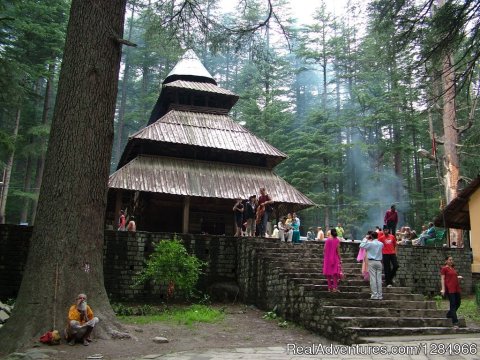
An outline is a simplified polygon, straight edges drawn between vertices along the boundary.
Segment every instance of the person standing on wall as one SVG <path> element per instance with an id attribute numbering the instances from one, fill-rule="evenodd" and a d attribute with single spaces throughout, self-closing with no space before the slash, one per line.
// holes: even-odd
<path id="1" fill-rule="evenodd" d="M 390 234 L 395 235 L 396 233 L 396 229 L 398 222 L 398 213 L 396 210 L 396 206 L 392 204 L 390 209 L 386 211 L 384 218 L 384 225 L 387 226 L 390 231 Z"/>
<path id="2" fill-rule="evenodd" d="M 258 199 L 258 203 L 257 216 L 259 227 L 259 237 L 265 237 L 267 228 L 267 223 L 269 218 L 273 211 L 273 207 L 272 205 L 274 202 L 272 198 L 266 191 L 263 186 L 260 190 L 260 195 Z"/>
<path id="3" fill-rule="evenodd" d="M 383 236 L 377 239 L 384 245 L 382 250 L 383 258 L 383 263 L 385 275 L 385 282 L 387 287 L 393 287 L 393 280 L 399 267 L 396 255 L 396 250 L 397 246 L 396 237 L 390 234 L 390 229 L 385 225 L 383 231 Z"/>
<path id="4" fill-rule="evenodd" d="M 244 216 L 247 221 L 246 230 L 246 235 L 251 237 L 254 236 L 256 231 L 255 226 L 255 215 L 257 206 L 256 203 L 256 195 L 252 195 L 251 197 L 250 195 L 248 202 L 246 203 L 245 210 L 245 216 Z"/>
<path id="5" fill-rule="evenodd" d="M 342 225 L 342 223 L 338 223 L 337 227 L 335 229 L 337 233 L 338 239 L 339 237 L 342 241 L 344 239 L 344 235 L 345 231 Z"/>
<path id="6" fill-rule="evenodd" d="M 458 322 L 457 311 L 461 304 L 461 291 L 459 283 L 459 279 L 461 279 L 464 277 L 458 275 L 455 269 L 453 259 L 451 256 L 447 256 L 445 260 L 445 265 L 441 269 L 441 295 L 448 297 L 450 305 L 449 311 L 447 313 L 446 317 L 452 319 L 454 329 L 458 329 Z"/>
<path id="7" fill-rule="evenodd" d="M 120 210 L 120 215 L 118 223 L 118 231 L 125 231 L 126 229 L 126 219 L 124 210 Z"/>
<path id="8" fill-rule="evenodd" d="M 241 198 L 237 198 L 235 204 L 233 208 L 235 224 L 236 231 L 234 237 L 238 237 L 242 236 L 242 231 L 243 217 L 244 207 L 242 203 L 242 199 Z"/>

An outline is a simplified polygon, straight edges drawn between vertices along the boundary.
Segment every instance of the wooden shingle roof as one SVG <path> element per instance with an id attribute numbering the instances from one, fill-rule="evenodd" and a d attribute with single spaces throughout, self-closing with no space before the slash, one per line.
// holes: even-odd
<path id="1" fill-rule="evenodd" d="M 158 142 L 164 142 L 219 149 L 268 156 L 284 159 L 288 156 L 265 141 L 259 138 L 243 127 L 226 115 L 204 113 L 174 110 L 173 109 L 159 120 L 135 133 L 128 139 L 140 139 Z"/>
<path id="2" fill-rule="evenodd" d="M 294 210 L 298 210 L 315 205 L 311 200 L 269 169 L 243 165 L 153 156 L 139 156 L 109 176 L 109 188 L 177 195 L 198 197 L 226 199 L 247 198 L 263 186 L 277 203 L 290 204 Z"/>

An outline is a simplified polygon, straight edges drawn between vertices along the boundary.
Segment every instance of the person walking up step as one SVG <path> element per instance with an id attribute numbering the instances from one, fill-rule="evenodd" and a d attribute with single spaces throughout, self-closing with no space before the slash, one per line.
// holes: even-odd
<path id="1" fill-rule="evenodd" d="M 383 300 L 382 285 L 382 252 L 384 244 L 377 240 L 378 233 L 372 232 L 361 242 L 360 247 L 365 249 L 367 253 L 368 265 L 369 278 L 371 291 L 371 299 L 378 300 Z"/>

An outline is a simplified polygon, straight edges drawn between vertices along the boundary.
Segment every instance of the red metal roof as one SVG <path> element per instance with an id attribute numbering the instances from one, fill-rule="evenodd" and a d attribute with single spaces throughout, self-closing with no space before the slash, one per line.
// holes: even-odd
<path id="1" fill-rule="evenodd" d="M 285 181 L 271 170 L 264 168 L 224 163 L 151 156 L 139 156 L 112 174 L 109 179 L 109 187 L 128 190 L 210 198 L 233 199 L 240 197 L 245 199 L 258 192 L 260 187 L 265 187 L 276 203 L 286 203 L 295 204 L 296 210 L 316 205 L 311 200 Z"/>
<path id="2" fill-rule="evenodd" d="M 260 139 L 226 115 L 171 110 L 164 116 L 152 124 L 132 135 L 129 139 L 142 139 L 160 142 L 174 143 L 195 146 L 266 155 L 275 157 L 286 158 L 287 156 L 282 152 L 266 142 Z"/>

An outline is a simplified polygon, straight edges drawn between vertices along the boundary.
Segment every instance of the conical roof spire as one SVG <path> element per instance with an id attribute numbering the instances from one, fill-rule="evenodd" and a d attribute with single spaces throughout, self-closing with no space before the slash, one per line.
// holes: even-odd
<path id="1" fill-rule="evenodd" d="M 196 54 L 192 49 L 188 49 L 166 78 L 163 83 L 165 84 L 177 80 L 183 80 L 201 82 L 211 83 L 217 85 L 216 81 L 204 66 Z"/>

